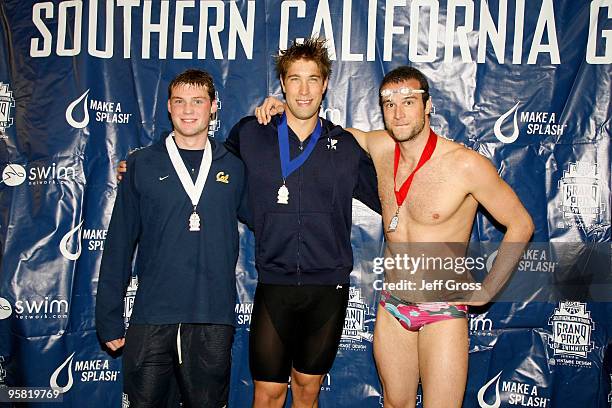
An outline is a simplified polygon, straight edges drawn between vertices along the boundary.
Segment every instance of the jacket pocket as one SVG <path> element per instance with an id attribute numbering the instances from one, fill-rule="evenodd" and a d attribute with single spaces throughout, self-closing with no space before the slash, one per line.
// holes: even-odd
<path id="1" fill-rule="evenodd" d="M 299 227 L 298 220 L 298 215 L 294 213 L 273 213 L 264 214 L 264 223 L 257 244 L 257 263 L 265 269 L 276 269 L 281 268 L 291 272 L 295 271 L 297 266 L 298 248 L 298 231 Z"/>
<path id="2" fill-rule="evenodd" d="M 301 214 L 301 226 L 299 246 L 300 256 L 299 255 L 301 269 L 307 270 L 335 269 L 343 266 L 343 258 L 338 246 L 338 237 L 331 213 L 321 212 L 312 212 Z"/>

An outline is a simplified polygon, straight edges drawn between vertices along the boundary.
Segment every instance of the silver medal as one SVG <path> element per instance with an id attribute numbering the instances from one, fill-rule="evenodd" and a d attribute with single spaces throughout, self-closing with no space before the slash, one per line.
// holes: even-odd
<path id="1" fill-rule="evenodd" d="M 397 214 L 393 216 L 390 222 L 387 232 L 394 232 L 397 228 L 399 222 L 399 218 Z"/>
<path id="2" fill-rule="evenodd" d="M 200 218 L 198 214 L 194 211 L 191 215 L 189 219 L 189 231 L 200 231 Z"/>
<path id="3" fill-rule="evenodd" d="M 278 191 L 277 202 L 279 204 L 288 204 L 289 196 L 289 192 L 284 183 L 279 189 Z"/>

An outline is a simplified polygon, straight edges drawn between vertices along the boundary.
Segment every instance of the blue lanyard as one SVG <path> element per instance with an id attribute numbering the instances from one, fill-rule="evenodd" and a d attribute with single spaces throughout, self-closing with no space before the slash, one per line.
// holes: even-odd
<path id="1" fill-rule="evenodd" d="M 282 175 L 284 181 L 288 176 L 304 164 L 314 149 L 318 140 L 322 134 L 322 129 L 320 120 L 317 120 L 317 124 L 313 132 L 310 137 L 311 139 L 303 152 L 299 154 L 294 160 L 290 160 L 289 141 L 287 119 L 286 114 L 283 114 L 280 121 L 277 131 Z"/>

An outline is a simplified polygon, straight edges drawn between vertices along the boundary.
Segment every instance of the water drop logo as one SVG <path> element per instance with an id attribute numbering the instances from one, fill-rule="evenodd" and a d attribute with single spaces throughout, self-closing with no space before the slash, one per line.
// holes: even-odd
<path id="1" fill-rule="evenodd" d="M 4 183 L 6 185 L 11 187 L 21 185 L 26 179 L 26 171 L 24 167 L 18 164 L 8 164 L 4 169 L 2 173 L 2 180 L 0 183 Z"/>
<path id="2" fill-rule="evenodd" d="M 73 377 L 72 372 L 73 360 L 75 352 L 73 352 L 53 373 L 50 379 L 50 386 L 53 390 L 57 390 L 61 393 L 65 393 L 69 391 L 73 385 Z M 67 372 L 68 374 L 68 380 L 65 386 L 59 386 L 57 382 L 60 373 L 68 363 L 69 365 Z"/>
<path id="3" fill-rule="evenodd" d="M 477 394 L 478 402 L 481 408 L 499 408 L 501 404 L 501 400 L 499 390 L 499 382 L 502 371 L 501 371 L 483 386 L 480 389 Z M 488 404 L 484 399 L 485 394 L 488 389 L 494 382 L 496 383 L 495 390 L 495 400 L 493 404 Z"/>
<path id="4" fill-rule="evenodd" d="M 81 246 L 82 230 L 80 229 L 84 221 L 83 219 L 77 226 L 66 233 L 63 237 L 60 242 L 59 248 L 62 255 L 66 258 L 70 260 L 76 260 L 80 257 L 82 248 Z M 77 245 L 77 249 L 75 253 L 70 252 L 68 245 L 70 239 L 78 230 L 78 237 L 76 245 Z"/>
<path id="5" fill-rule="evenodd" d="M 87 108 L 88 100 L 88 94 L 90 91 L 88 88 L 79 98 L 74 101 L 67 107 L 65 115 L 66 120 L 73 128 L 80 129 L 85 128 L 89 123 L 89 112 Z M 78 121 L 74 119 L 73 114 L 74 109 L 83 101 L 83 107 L 84 117 L 82 121 Z"/>
<path id="6" fill-rule="evenodd" d="M 519 131 L 517 119 L 518 107 L 521 101 L 519 101 L 508 111 L 499 117 L 494 126 L 494 133 L 497 139 L 503 143 L 507 144 L 512 143 L 517 140 L 519 135 Z M 502 133 L 501 128 L 505 120 L 513 113 L 513 133 L 509 138 Z"/>
<path id="7" fill-rule="evenodd" d="M 486 262 L 486 266 L 487 272 L 490 272 L 493 264 L 498 254 L 498 250 L 494 250 L 489 256 Z"/>

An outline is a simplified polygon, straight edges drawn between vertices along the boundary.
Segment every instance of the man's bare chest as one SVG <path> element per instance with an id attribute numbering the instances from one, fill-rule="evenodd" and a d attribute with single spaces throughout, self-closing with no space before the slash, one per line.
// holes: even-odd
<path id="1" fill-rule="evenodd" d="M 405 199 L 400 208 L 400 214 L 406 219 L 422 224 L 438 224 L 450 219 L 460 207 L 466 196 L 466 192 L 462 188 L 462 184 L 447 166 L 442 166 L 437 160 L 426 164 L 414 174 L 411 184 Z M 374 160 L 377 169 L 379 194 L 383 208 L 383 218 L 391 218 L 397 210 L 398 206 L 395 191 L 400 189 L 401 185 L 409 176 L 412 169 L 406 169 L 398 168 L 396 184 L 394 180 L 393 160 Z"/>

